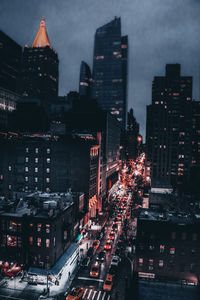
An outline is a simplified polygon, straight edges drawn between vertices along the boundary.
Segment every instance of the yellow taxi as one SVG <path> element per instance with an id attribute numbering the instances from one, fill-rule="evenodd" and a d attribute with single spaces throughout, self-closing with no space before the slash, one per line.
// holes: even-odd
<path id="1" fill-rule="evenodd" d="M 104 282 L 103 289 L 105 291 L 111 291 L 111 290 L 113 286 L 113 275 L 108 274 Z"/>
<path id="2" fill-rule="evenodd" d="M 83 295 L 85 291 L 85 288 L 81 287 L 75 287 L 77 288 L 73 288 L 73 289 L 68 295 L 66 298 L 66 300 L 77 300 L 82 299 Z"/>
<path id="3" fill-rule="evenodd" d="M 92 266 L 91 270 L 90 271 L 90 277 L 98 278 L 100 274 L 100 263 L 99 262 L 95 262 Z"/>

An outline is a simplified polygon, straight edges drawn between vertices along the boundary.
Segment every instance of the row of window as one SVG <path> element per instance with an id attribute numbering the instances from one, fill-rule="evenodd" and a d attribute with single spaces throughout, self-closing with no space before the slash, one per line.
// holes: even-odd
<path id="1" fill-rule="evenodd" d="M 148 268 L 151 272 L 155 266 L 156 268 L 156 265 L 153 259 L 148 259 Z M 138 262 L 139 267 L 143 267 L 144 261 L 144 259 L 139 257 Z M 158 260 L 158 266 L 159 268 L 163 268 L 164 266 L 164 260 Z M 194 271 L 195 269 L 195 265 L 194 263 L 190 263 L 189 267 L 190 271 Z M 180 271 L 183 272 L 185 271 L 185 266 L 184 264 L 180 264 Z M 172 260 L 171 262 L 167 261 L 166 265 L 169 265 L 170 262 L 171 267 L 175 267 L 175 264 Z"/>
<path id="2" fill-rule="evenodd" d="M 171 239 L 181 238 L 182 240 L 186 240 L 188 237 L 188 239 L 192 239 L 193 241 L 197 241 L 198 237 L 197 233 L 188 233 L 184 232 L 180 233 L 175 232 L 171 232 Z M 151 234 L 150 237 L 151 240 L 155 240 L 156 238 L 155 234 Z M 145 234 L 145 233 L 143 230 L 142 235 L 143 237 Z M 149 235 L 147 232 L 146 234 L 148 234 L 149 237 Z"/>
<path id="3" fill-rule="evenodd" d="M 51 228 L 49 227 L 51 227 L 50 224 L 43 224 L 40 223 L 36 224 L 36 226 L 37 232 L 41 232 L 44 226 L 44 228 L 46 233 L 50 233 Z M 32 228 L 34 228 L 34 224 L 32 223 L 31 223 L 28 225 Z"/>
<path id="4" fill-rule="evenodd" d="M 29 181 L 29 177 L 26 176 L 25 178 L 25 182 L 28 182 Z M 34 180 L 35 183 L 39 182 L 38 181 L 38 177 L 35 177 Z M 50 183 L 50 178 L 46 178 L 46 182 L 49 183 Z"/>
<path id="5" fill-rule="evenodd" d="M 50 148 L 47 148 L 46 151 L 47 154 L 50 154 L 51 150 Z M 28 153 L 30 152 L 30 149 L 27 147 L 26 146 L 25 152 Z M 35 148 L 35 153 L 38 154 L 39 152 L 39 148 Z"/>
<path id="6" fill-rule="evenodd" d="M 38 237 L 37 239 L 36 237 L 37 247 L 41 247 L 42 245 L 42 238 Z M 45 239 L 45 247 L 48 248 L 50 247 L 50 239 Z M 30 236 L 29 239 L 29 245 L 33 246 L 32 245 L 34 244 L 34 240 L 33 236 Z M 54 236 L 53 242 L 53 246 L 55 247 L 56 241 Z"/>

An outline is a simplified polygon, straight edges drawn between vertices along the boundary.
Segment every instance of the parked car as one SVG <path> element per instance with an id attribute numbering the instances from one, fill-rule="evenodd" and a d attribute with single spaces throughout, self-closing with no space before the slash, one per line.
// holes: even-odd
<path id="1" fill-rule="evenodd" d="M 82 299 L 83 295 L 85 291 L 85 288 L 83 287 L 75 287 L 77 288 L 73 288 L 73 289 L 68 295 L 66 298 L 66 300 L 77 300 Z"/>
<path id="2" fill-rule="evenodd" d="M 90 277 L 93 277 L 98 278 L 100 274 L 100 263 L 99 262 L 95 262 L 92 266 L 90 273 Z"/>
<path id="3" fill-rule="evenodd" d="M 94 254 L 96 249 L 94 247 L 90 247 L 87 253 L 87 256 L 91 258 Z"/>
<path id="4" fill-rule="evenodd" d="M 83 268 L 87 268 L 89 265 L 90 261 L 90 257 L 85 257 L 81 263 L 81 265 Z"/>
<path id="5" fill-rule="evenodd" d="M 108 274 L 106 277 L 105 282 L 104 280 L 103 290 L 105 291 L 109 291 L 109 293 L 112 289 L 113 285 L 113 275 Z"/>
<path id="6" fill-rule="evenodd" d="M 112 266 L 118 266 L 120 261 L 121 261 L 120 257 L 119 256 L 115 256 L 112 258 L 111 265 Z"/>
<path id="7" fill-rule="evenodd" d="M 92 246 L 93 247 L 97 250 L 100 244 L 100 241 L 98 240 L 94 240 Z"/>
<path id="8" fill-rule="evenodd" d="M 104 251 L 100 251 L 97 256 L 97 260 L 101 261 L 101 262 L 105 260 L 106 254 L 106 252 Z"/>
<path id="9" fill-rule="evenodd" d="M 104 247 L 105 250 L 111 250 L 112 246 L 112 244 L 111 240 L 107 240 Z"/>

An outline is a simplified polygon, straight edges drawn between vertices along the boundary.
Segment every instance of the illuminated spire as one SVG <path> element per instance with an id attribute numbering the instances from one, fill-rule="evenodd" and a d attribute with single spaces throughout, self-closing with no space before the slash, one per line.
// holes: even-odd
<path id="1" fill-rule="evenodd" d="M 47 46 L 50 46 L 48 47 L 52 48 L 47 34 L 45 23 L 44 17 L 43 16 L 40 23 L 40 27 L 34 41 L 32 45 L 32 47 L 39 47 L 43 48 Z"/>

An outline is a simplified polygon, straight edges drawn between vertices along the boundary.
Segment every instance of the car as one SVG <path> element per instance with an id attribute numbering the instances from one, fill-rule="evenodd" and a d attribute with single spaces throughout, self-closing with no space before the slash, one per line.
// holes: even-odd
<path id="1" fill-rule="evenodd" d="M 111 240 L 107 240 L 104 247 L 105 250 L 111 250 L 112 246 L 112 244 Z"/>
<path id="2" fill-rule="evenodd" d="M 116 267 L 112 266 L 111 265 L 108 271 L 108 274 L 112 275 L 114 277 L 115 276 L 117 271 Z"/>
<path id="3" fill-rule="evenodd" d="M 98 240 L 94 240 L 92 246 L 93 247 L 97 250 L 100 244 L 100 241 Z"/>
<path id="4" fill-rule="evenodd" d="M 115 233 L 113 232 L 112 231 L 109 235 L 109 239 L 112 240 L 116 239 L 115 238 Z"/>
<path id="5" fill-rule="evenodd" d="M 106 252 L 104 251 L 100 251 L 97 256 L 97 260 L 102 261 L 104 261 L 106 256 Z"/>
<path id="6" fill-rule="evenodd" d="M 87 253 L 87 256 L 91 258 L 94 254 L 95 252 L 95 248 L 94 247 L 90 247 Z"/>
<path id="7" fill-rule="evenodd" d="M 103 285 L 103 290 L 106 291 L 110 292 L 112 290 L 113 284 L 113 275 L 108 274 L 106 277 L 106 278 Z"/>
<path id="8" fill-rule="evenodd" d="M 71 292 L 70 292 L 66 298 L 66 300 L 75 300 L 82 299 L 83 296 L 85 292 L 85 288 L 83 287 L 75 287 L 77 288 L 73 288 Z"/>
<path id="9" fill-rule="evenodd" d="M 89 265 L 90 261 L 90 257 L 85 257 L 81 263 L 81 265 L 83 268 L 87 268 Z"/>
<path id="10" fill-rule="evenodd" d="M 122 260 L 118 257 L 120 256 L 113 256 L 111 263 L 111 266 L 118 266 L 120 261 Z"/>
<path id="11" fill-rule="evenodd" d="M 118 231 L 118 225 L 116 224 L 115 223 L 112 227 L 112 228 L 114 231 Z"/>
<path id="12" fill-rule="evenodd" d="M 95 262 L 92 266 L 91 270 L 90 271 L 90 277 L 93 277 L 98 278 L 100 274 L 100 263 L 99 262 Z"/>

